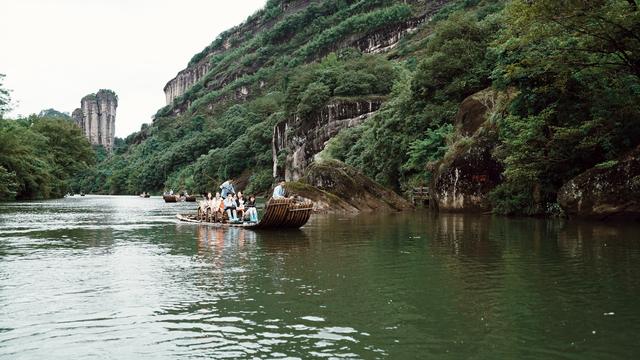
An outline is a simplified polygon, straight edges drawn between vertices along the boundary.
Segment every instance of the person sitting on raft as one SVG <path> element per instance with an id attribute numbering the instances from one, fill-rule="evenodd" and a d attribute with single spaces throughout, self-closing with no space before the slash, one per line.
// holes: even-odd
<path id="1" fill-rule="evenodd" d="M 284 184 L 285 186 L 285 181 L 282 181 L 274 188 L 272 198 L 277 199 L 281 199 L 285 197 L 285 191 Z"/>
<path id="2" fill-rule="evenodd" d="M 227 213 L 229 221 L 232 222 L 236 222 L 240 220 L 237 218 L 236 207 L 236 203 L 231 193 L 228 193 L 226 198 L 224 201 L 224 209 Z"/>
<path id="3" fill-rule="evenodd" d="M 258 218 L 256 206 L 256 199 L 254 195 L 250 195 L 248 201 L 245 203 L 246 213 L 249 217 L 249 221 L 252 222 L 258 222 Z"/>
<path id="4" fill-rule="evenodd" d="M 223 199 L 221 196 L 220 192 L 216 192 L 216 195 L 209 200 L 208 199 L 209 209 L 211 210 L 213 218 L 217 221 L 221 220 L 222 218 L 223 210 L 224 208 Z"/>
<path id="5" fill-rule="evenodd" d="M 243 220 L 245 213 L 245 200 L 241 192 L 239 190 L 236 197 L 234 197 L 234 198 L 236 202 L 238 217 Z"/>
<path id="6" fill-rule="evenodd" d="M 232 194 L 235 195 L 235 190 L 233 186 L 233 181 L 230 179 L 226 181 L 220 186 L 221 191 L 221 195 L 223 199 L 226 199 L 228 194 Z"/>

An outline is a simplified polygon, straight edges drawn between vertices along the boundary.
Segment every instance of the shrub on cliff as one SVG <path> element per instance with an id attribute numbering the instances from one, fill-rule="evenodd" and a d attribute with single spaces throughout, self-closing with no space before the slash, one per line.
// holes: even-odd
<path id="1" fill-rule="evenodd" d="M 285 103 L 285 108 L 290 115 L 296 113 L 301 117 L 307 116 L 326 104 L 330 97 L 337 96 L 352 96 L 385 95 L 389 93 L 397 75 L 397 71 L 391 62 L 378 55 L 364 55 L 356 50 L 328 54 L 322 61 L 300 67 L 292 74 L 292 79 L 288 85 Z"/>
<path id="2" fill-rule="evenodd" d="M 308 115 L 316 109 L 322 106 L 326 103 L 330 96 L 330 89 L 325 85 L 318 82 L 310 83 L 300 97 L 300 101 L 298 104 L 296 112 L 300 117 L 304 117 Z"/>

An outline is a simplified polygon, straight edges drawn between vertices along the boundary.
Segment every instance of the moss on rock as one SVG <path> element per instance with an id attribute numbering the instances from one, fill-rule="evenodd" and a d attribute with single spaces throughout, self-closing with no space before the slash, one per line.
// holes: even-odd
<path id="1" fill-rule="evenodd" d="M 605 218 L 623 218 L 640 219 L 640 146 L 628 155 L 616 161 L 611 161 L 606 164 L 597 166 L 579 175 L 568 182 L 561 188 L 558 194 L 558 202 L 566 213 L 570 216 Z"/>
<path id="2" fill-rule="evenodd" d="M 409 202 L 392 191 L 382 186 L 359 172 L 354 168 L 336 160 L 325 160 L 311 163 L 307 168 L 301 181 L 287 183 L 286 188 L 291 195 L 298 195 L 312 200 L 316 203 L 315 210 L 319 212 L 339 212 L 382 211 L 400 211 L 414 208 Z"/>

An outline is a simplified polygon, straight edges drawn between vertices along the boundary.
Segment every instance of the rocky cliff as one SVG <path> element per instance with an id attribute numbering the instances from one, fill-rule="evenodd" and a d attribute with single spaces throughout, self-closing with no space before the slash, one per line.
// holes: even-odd
<path id="1" fill-rule="evenodd" d="M 286 188 L 290 195 L 308 198 L 314 201 L 314 212 L 341 212 L 355 214 L 360 212 L 381 211 L 400 211 L 414 208 L 408 201 L 365 176 L 354 168 L 336 160 L 323 160 L 310 164 L 303 175 L 298 181 L 287 183 Z"/>
<path id="2" fill-rule="evenodd" d="M 238 48 L 248 39 L 255 36 L 259 32 L 265 31 L 273 26 L 275 19 L 267 19 L 257 14 L 249 18 L 244 23 L 229 30 L 223 33 L 209 46 L 200 53 L 195 56 L 185 69 L 181 70 L 174 78 L 168 81 L 164 88 L 164 91 L 167 105 L 171 105 L 174 100 L 181 96 L 195 84 L 205 77 L 216 61 L 216 56 Z M 280 14 L 277 18 L 282 18 L 298 11 L 313 3 L 319 2 L 322 0 L 286 0 L 280 2 L 277 6 Z M 231 77 L 223 76 L 218 76 L 213 79 L 209 80 L 207 84 L 203 84 L 204 87 L 213 89 L 221 87 L 228 83 L 231 78 L 238 78 L 242 74 L 235 74 Z"/>
<path id="3" fill-rule="evenodd" d="M 113 147 L 115 135 L 115 125 L 116 111 L 118 103 L 117 95 L 112 90 L 100 89 L 97 93 L 87 95 L 81 99 L 81 108 L 75 109 L 72 114 L 74 121 L 81 129 L 92 145 L 101 145 L 110 151 Z"/>
<path id="4" fill-rule="evenodd" d="M 491 89 L 487 89 L 473 95 L 463 101 L 454 119 L 455 129 L 454 137 L 448 146 L 449 150 L 442 160 L 432 165 L 433 171 L 433 180 L 431 186 L 432 205 L 440 210 L 451 211 L 488 211 L 492 208 L 488 198 L 489 192 L 495 188 L 502 180 L 503 164 L 493 156 L 494 147 L 499 143 L 498 131 L 497 126 L 487 120 L 489 114 L 498 111 L 502 98 L 509 97 L 505 94 L 500 94 Z"/>
<path id="5" fill-rule="evenodd" d="M 362 123 L 372 116 L 381 106 L 383 98 L 373 97 L 367 100 L 353 100 L 349 101 L 339 100 L 333 101 L 311 116 L 304 118 L 297 116 L 292 119 L 281 122 L 274 127 L 272 146 L 274 177 L 282 177 L 289 181 L 298 181 L 302 176 L 307 166 L 314 160 L 314 156 L 322 151 L 328 141 L 343 129 L 356 126 Z"/>

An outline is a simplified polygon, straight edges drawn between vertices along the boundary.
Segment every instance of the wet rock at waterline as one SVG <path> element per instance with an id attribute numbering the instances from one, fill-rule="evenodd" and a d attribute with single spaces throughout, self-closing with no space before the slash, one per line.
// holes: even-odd
<path id="1" fill-rule="evenodd" d="M 572 179 L 561 188 L 558 195 L 558 202 L 569 216 L 576 216 L 606 218 L 610 217 L 640 219 L 640 146 L 628 155 L 616 161 L 606 162 L 583 173 Z"/>

